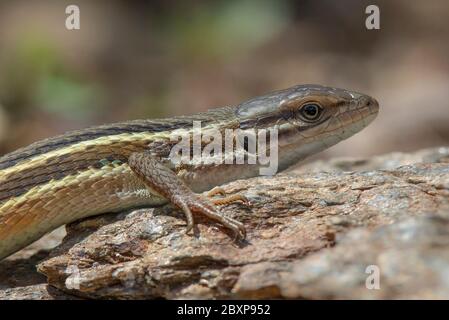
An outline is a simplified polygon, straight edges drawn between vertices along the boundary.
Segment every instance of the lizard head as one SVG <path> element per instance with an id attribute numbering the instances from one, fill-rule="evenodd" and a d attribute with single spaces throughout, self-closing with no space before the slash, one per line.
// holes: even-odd
<path id="1" fill-rule="evenodd" d="M 241 104 L 236 109 L 236 115 L 239 120 L 241 129 L 278 129 L 278 146 L 283 166 L 290 164 L 333 145 L 353 135 L 361 130 L 374 120 L 379 110 L 378 102 L 374 99 L 367 95 L 347 90 L 317 85 L 299 85 L 283 90 L 274 92 L 252 99 Z"/>

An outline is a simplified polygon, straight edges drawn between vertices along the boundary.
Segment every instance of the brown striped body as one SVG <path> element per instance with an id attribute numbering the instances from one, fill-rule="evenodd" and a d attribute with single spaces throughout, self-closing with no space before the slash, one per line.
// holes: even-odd
<path id="1" fill-rule="evenodd" d="M 41 141 L 0 158 L 0 259 L 34 241 L 55 228 L 82 218 L 107 212 L 115 212 L 136 207 L 160 205 L 168 201 L 153 192 L 132 172 L 127 163 L 130 153 L 148 150 L 153 145 L 167 144 L 171 130 L 182 128 L 190 129 L 192 120 L 202 120 L 208 123 L 203 113 L 195 116 L 175 118 L 156 121 L 142 120 L 90 128 Z M 228 108 L 213 111 L 217 118 L 224 117 Z M 153 152 L 158 153 L 157 146 Z"/>

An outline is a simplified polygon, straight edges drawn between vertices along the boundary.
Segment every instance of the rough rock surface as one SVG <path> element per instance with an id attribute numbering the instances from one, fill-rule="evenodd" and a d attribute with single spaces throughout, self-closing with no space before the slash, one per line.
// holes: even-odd
<path id="1" fill-rule="evenodd" d="M 50 286 L 45 286 L 41 276 L 29 281 L 23 280 L 4 286 L 5 280 L 0 277 L 0 298 L 58 299 L 78 297 L 91 298 L 302 298 L 310 299 L 323 298 L 449 298 L 449 185 L 449 147 L 419 151 L 413 154 L 393 154 L 365 159 L 341 159 L 311 163 L 297 170 L 275 176 L 236 181 L 223 186 L 228 194 L 240 193 L 250 199 L 251 205 L 233 204 L 222 206 L 222 211 L 246 225 L 248 234 L 246 242 L 238 243 L 218 225 L 197 217 L 198 225 L 194 235 L 185 234 L 185 220 L 182 213 L 169 206 L 114 215 L 108 214 L 75 223 L 67 227 L 67 235 L 61 245 L 50 252 L 40 252 L 29 259 L 9 260 L 0 263 L 0 275 L 6 270 L 19 279 L 18 267 L 28 269 L 37 261 L 44 259 L 38 266 L 38 270 L 45 275 Z"/>

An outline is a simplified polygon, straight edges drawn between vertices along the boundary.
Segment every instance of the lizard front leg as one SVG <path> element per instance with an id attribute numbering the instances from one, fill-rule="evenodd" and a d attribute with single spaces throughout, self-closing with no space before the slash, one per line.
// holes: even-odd
<path id="1" fill-rule="evenodd" d="M 235 220 L 222 215 L 207 198 L 193 192 L 182 179 L 177 176 L 174 172 L 164 165 L 156 158 L 146 151 L 141 153 L 132 153 L 128 160 L 128 164 L 135 174 L 148 186 L 177 206 L 185 213 L 187 221 L 187 232 L 192 229 L 194 224 L 192 212 L 203 214 L 211 219 L 219 222 L 226 227 L 230 229 L 240 238 L 244 239 L 246 235 L 246 231 L 243 224 Z"/>

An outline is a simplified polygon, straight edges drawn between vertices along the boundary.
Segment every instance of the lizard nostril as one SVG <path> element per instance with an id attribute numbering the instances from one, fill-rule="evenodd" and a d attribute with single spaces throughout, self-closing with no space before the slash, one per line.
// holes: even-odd
<path id="1" fill-rule="evenodd" d="M 379 105 L 376 99 L 369 97 L 371 98 L 368 98 L 365 104 L 366 107 L 374 113 L 377 113 L 379 109 Z"/>
<path id="2" fill-rule="evenodd" d="M 366 98 L 361 101 L 363 101 L 362 104 L 363 105 L 370 108 L 376 108 L 377 104 L 378 105 L 377 101 L 373 98 L 369 97 L 364 97 Z"/>

